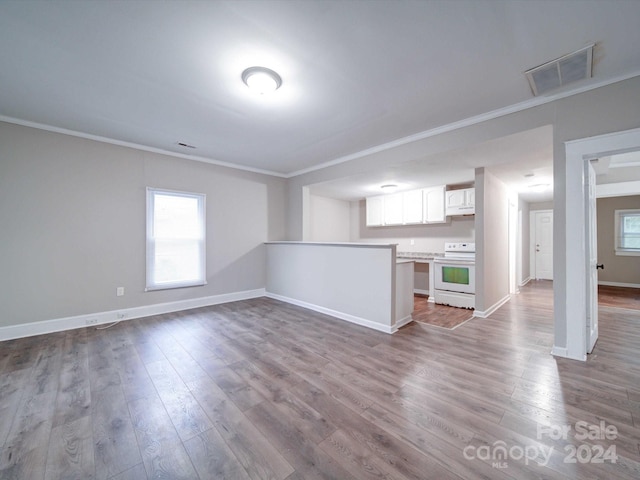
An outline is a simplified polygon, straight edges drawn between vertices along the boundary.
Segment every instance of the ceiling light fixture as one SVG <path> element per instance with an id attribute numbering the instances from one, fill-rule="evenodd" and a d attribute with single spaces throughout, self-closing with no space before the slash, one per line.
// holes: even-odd
<path id="1" fill-rule="evenodd" d="M 391 193 L 395 192 L 398 187 L 396 184 L 385 184 L 380 187 L 383 191 L 385 193 Z"/>
<path id="2" fill-rule="evenodd" d="M 282 78 L 274 71 L 265 67 L 255 66 L 244 70 L 242 74 L 242 80 L 250 89 L 261 95 L 274 92 L 276 90 L 282 85 Z"/>
<path id="3" fill-rule="evenodd" d="M 550 187 L 550 184 L 548 183 L 538 183 L 540 184 L 529 185 L 529 188 L 536 192 L 542 192 L 546 190 L 546 189 Z"/>

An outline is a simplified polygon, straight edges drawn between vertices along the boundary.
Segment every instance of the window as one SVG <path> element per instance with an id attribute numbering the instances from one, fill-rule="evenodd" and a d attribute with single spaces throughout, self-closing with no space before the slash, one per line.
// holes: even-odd
<path id="1" fill-rule="evenodd" d="M 205 195 L 201 194 L 177 192 L 152 188 L 147 188 L 147 220 L 146 291 L 202 285 L 206 285 L 205 262 Z"/>
<path id="2" fill-rule="evenodd" d="M 636 209 L 632 210 L 615 210 L 615 245 L 616 255 L 640 255 L 640 210 Z"/>

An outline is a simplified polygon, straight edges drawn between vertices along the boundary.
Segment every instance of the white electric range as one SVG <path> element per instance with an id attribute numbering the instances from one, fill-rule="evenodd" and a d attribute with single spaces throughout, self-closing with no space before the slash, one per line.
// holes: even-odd
<path id="1" fill-rule="evenodd" d="M 434 272 L 435 284 L 434 295 L 435 303 L 463 308 L 475 309 L 475 243 L 445 243 L 444 257 L 435 257 L 434 262 Z"/>

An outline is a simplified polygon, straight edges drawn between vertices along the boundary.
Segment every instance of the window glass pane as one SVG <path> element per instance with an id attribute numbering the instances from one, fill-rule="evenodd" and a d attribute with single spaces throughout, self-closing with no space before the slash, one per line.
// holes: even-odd
<path id="1" fill-rule="evenodd" d="M 621 214 L 621 247 L 629 249 L 640 249 L 640 214 L 632 214 Z"/>
<path id="2" fill-rule="evenodd" d="M 198 199 L 191 197 L 182 197 L 171 195 L 155 194 L 154 227 L 154 236 L 157 238 L 198 238 L 200 235 L 200 221 L 198 209 Z"/>
<path id="3" fill-rule="evenodd" d="M 469 267 L 453 267 L 443 266 L 442 269 L 443 281 L 449 283 L 469 285 Z"/>
<path id="4" fill-rule="evenodd" d="M 201 278 L 200 258 L 198 241 L 172 240 L 162 240 L 156 239 L 155 246 L 155 256 L 154 260 L 155 282 L 157 284 L 180 282 L 196 281 Z"/>
<path id="5" fill-rule="evenodd" d="M 205 261 L 205 195 L 174 192 L 149 188 L 147 192 L 147 290 L 174 288 L 206 284 Z"/>

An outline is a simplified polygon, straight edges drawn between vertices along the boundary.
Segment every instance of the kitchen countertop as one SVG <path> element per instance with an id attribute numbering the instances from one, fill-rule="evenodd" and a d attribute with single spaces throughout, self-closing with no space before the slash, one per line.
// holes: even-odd
<path id="1" fill-rule="evenodd" d="M 432 260 L 436 257 L 443 257 L 444 253 L 415 252 L 414 252 L 397 252 L 396 256 L 398 259 L 415 260 Z"/>
<path id="2" fill-rule="evenodd" d="M 416 259 L 411 259 L 407 258 L 397 257 L 396 260 L 396 264 L 412 263 Z"/>

